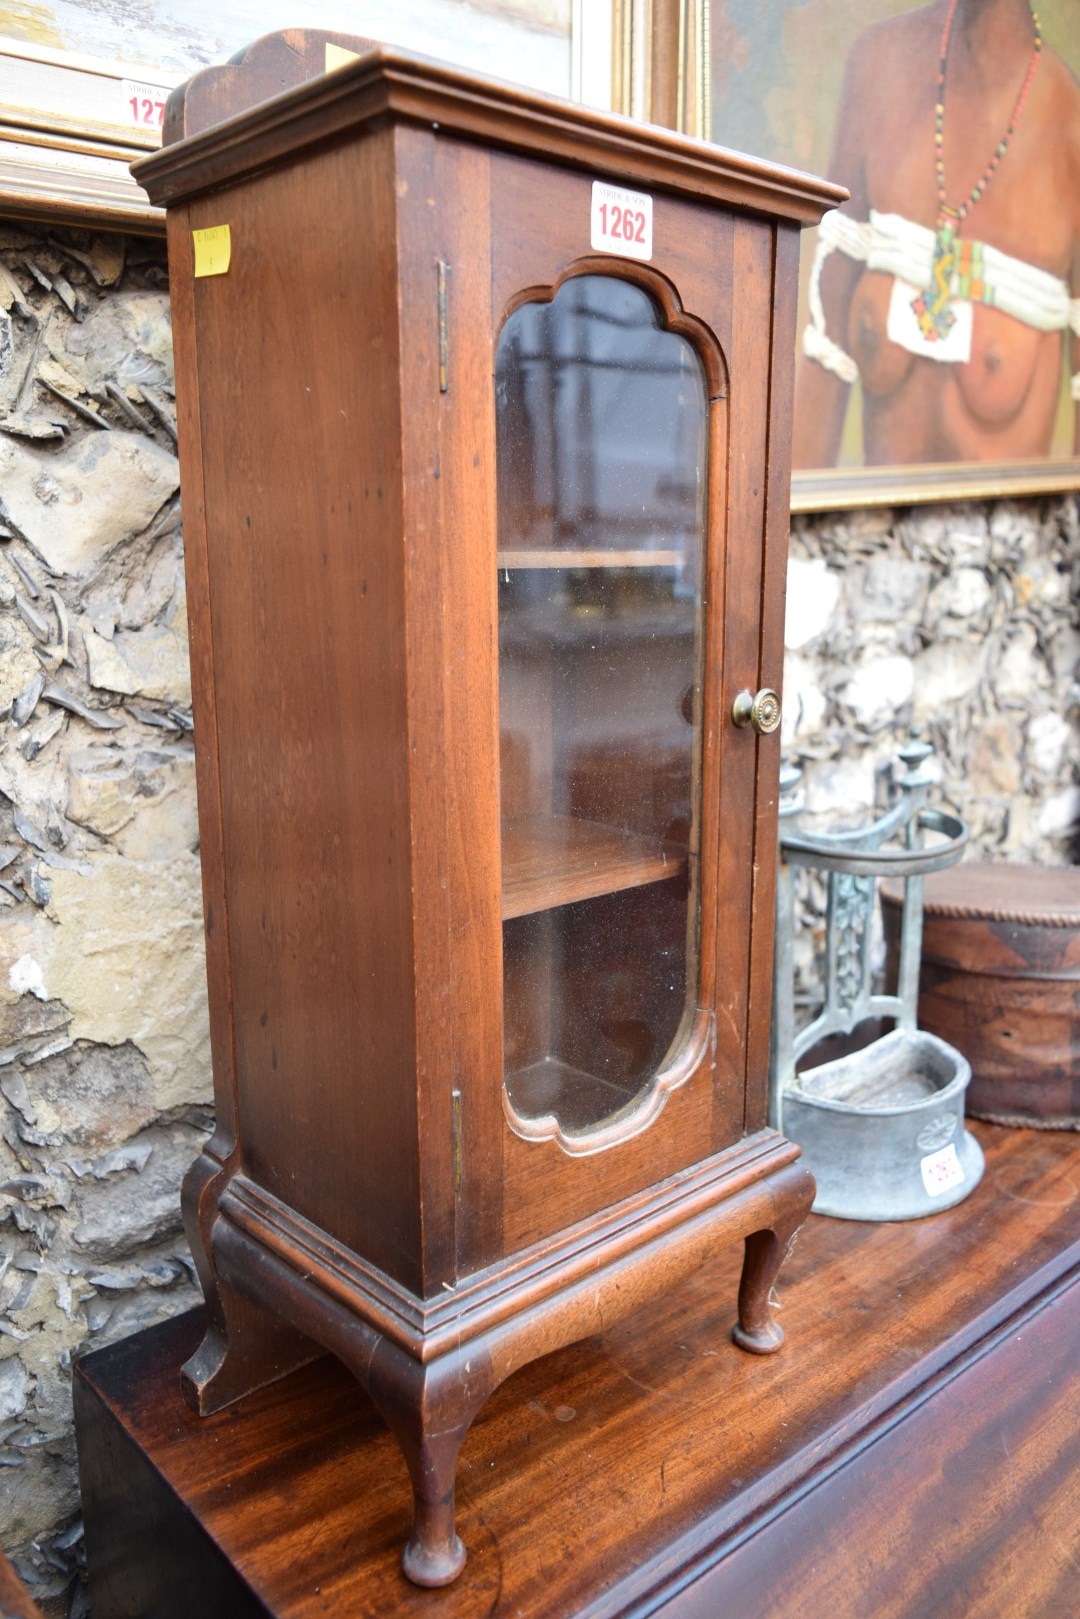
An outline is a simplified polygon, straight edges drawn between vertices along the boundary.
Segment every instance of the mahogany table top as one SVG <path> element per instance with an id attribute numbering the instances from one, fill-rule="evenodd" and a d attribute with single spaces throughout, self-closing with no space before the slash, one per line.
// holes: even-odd
<path id="1" fill-rule="evenodd" d="M 524 1368 L 490 1399 L 464 1444 L 458 1477 L 459 1526 L 471 1556 L 457 1585 L 436 1593 L 410 1587 L 398 1566 L 411 1508 L 401 1456 L 357 1385 L 329 1358 L 207 1420 L 194 1417 L 180 1401 L 177 1369 L 199 1334 L 197 1316 L 184 1316 L 81 1361 L 81 1398 L 122 1431 L 276 1618 L 558 1619 L 638 1614 L 812 1616 L 1073 1616 L 1080 1611 L 1080 1288 L 1072 1287 L 1080 1258 L 1080 1140 L 1069 1134 L 973 1124 L 988 1157 L 983 1184 L 958 1208 L 910 1225 L 866 1225 L 811 1217 L 780 1280 L 785 1349 L 771 1359 L 743 1355 L 729 1341 L 738 1254 L 724 1252 L 690 1281 L 610 1331 Z M 111 1531 L 100 1517 L 87 1523 L 91 1563 Z M 81 1446 L 101 1444 L 85 1425 Z"/>

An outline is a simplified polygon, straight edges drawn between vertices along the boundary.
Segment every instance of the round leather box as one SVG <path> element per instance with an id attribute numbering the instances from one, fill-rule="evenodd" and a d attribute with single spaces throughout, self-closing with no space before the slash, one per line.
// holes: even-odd
<path id="1" fill-rule="evenodd" d="M 925 883 L 925 910 L 918 1024 L 956 1047 L 973 1067 L 966 1112 L 998 1123 L 1046 1128 L 1080 1129 L 1080 869 L 971 862 L 929 876 Z M 883 885 L 882 896 L 886 935 L 892 951 L 898 936 L 901 893 L 897 886 Z"/>

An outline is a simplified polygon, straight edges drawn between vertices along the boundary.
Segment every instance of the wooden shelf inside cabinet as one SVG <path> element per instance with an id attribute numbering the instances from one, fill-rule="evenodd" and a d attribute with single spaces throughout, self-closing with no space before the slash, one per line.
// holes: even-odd
<path id="1" fill-rule="evenodd" d="M 688 562 L 687 553 L 681 549 L 624 549 L 618 550 L 598 549 L 521 548 L 501 550 L 496 554 L 499 570 L 521 570 L 611 568 L 655 568 L 679 566 Z"/>
<path id="2" fill-rule="evenodd" d="M 573 1066 L 552 1055 L 506 1075 L 505 1084 L 508 1098 L 515 1114 L 522 1120 L 534 1120 L 552 1116 L 558 1119 L 563 1130 L 572 1134 L 589 1130 L 599 1117 L 609 1123 L 624 1108 L 640 1095 L 640 1083 L 622 1086 Z"/>
<path id="3" fill-rule="evenodd" d="M 500 655 L 507 660 L 530 661 L 554 653 L 572 655 L 595 651 L 598 634 L 603 636 L 604 646 L 627 648 L 643 644 L 684 642 L 694 635 L 693 603 L 680 602 L 673 606 L 652 606 L 628 612 L 608 612 L 589 610 L 569 614 L 561 620 L 530 606 L 516 608 L 500 616 Z"/>
<path id="4" fill-rule="evenodd" d="M 686 849 L 575 817 L 535 817 L 502 825 L 502 917 L 506 920 L 619 891 L 658 882 L 682 875 L 687 867 Z"/>

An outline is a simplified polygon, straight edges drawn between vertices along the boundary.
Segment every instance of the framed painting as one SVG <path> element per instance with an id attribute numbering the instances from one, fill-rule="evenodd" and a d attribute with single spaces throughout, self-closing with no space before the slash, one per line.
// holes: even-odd
<path id="1" fill-rule="evenodd" d="M 131 177 L 127 165 L 160 144 L 160 120 L 170 88 L 182 76 L 104 60 L 30 41 L 0 35 L 0 216 L 162 235 L 165 221 Z"/>
<path id="2" fill-rule="evenodd" d="M 480 7 L 456 0 L 241 0 L 224 7 L 215 0 L 116 0 L 110 4 L 80 4 L 73 0 L 43 0 L 42 4 L 0 7 L 0 216 L 163 235 L 164 218 L 129 174 L 128 165 L 159 145 L 165 102 L 171 89 L 208 62 L 222 62 L 274 28 L 310 26 L 384 40 L 503 78 L 522 78 L 533 88 L 598 103 L 610 95 L 611 11 L 605 0 L 516 0 Z"/>
<path id="3" fill-rule="evenodd" d="M 621 106 L 759 156 L 825 175 L 847 186 L 852 200 L 804 238 L 794 434 L 793 508 L 810 509 L 1055 491 L 1080 487 L 1080 41 L 1073 1 L 979 0 L 651 0 L 650 74 L 623 67 Z M 633 62 L 630 40 L 643 0 L 620 0 L 624 61 Z M 640 105 L 627 105 L 636 85 Z"/>

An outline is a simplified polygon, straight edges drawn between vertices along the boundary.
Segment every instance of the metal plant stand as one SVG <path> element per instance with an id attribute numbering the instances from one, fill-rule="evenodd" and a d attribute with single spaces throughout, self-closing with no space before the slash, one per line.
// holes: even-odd
<path id="1" fill-rule="evenodd" d="M 922 1217 L 960 1202 L 978 1183 L 984 1166 L 981 1149 L 964 1128 L 964 1096 L 972 1072 L 963 1056 L 939 1038 L 916 1027 L 923 916 L 923 877 L 959 860 L 969 835 L 962 820 L 926 804 L 932 781 L 925 768 L 933 749 L 915 741 L 899 752 L 903 766 L 895 804 L 871 824 L 854 830 L 808 835 L 796 826 L 803 804 L 800 769 L 788 766 L 781 772 L 781 825 L 773 1008 L 771 1122 L 800 1145 L 818 1183 L 815 1212 L 852 1219 L 898 1220 Z M 796 1033 L 794 1003 L 795 867 L 816 868 L 827 875 L 825 994 L 820 1014 Z M 903 878 L 904 899 L 895 994 L 875 994 L 872 983 L 871 941 L 878 880 Z M 799 1060 L 831 1036 L 851 1036 L 868 1021 L 892 1021 L 892 1030 L 846 1055 L 799 1071 Z"/>

